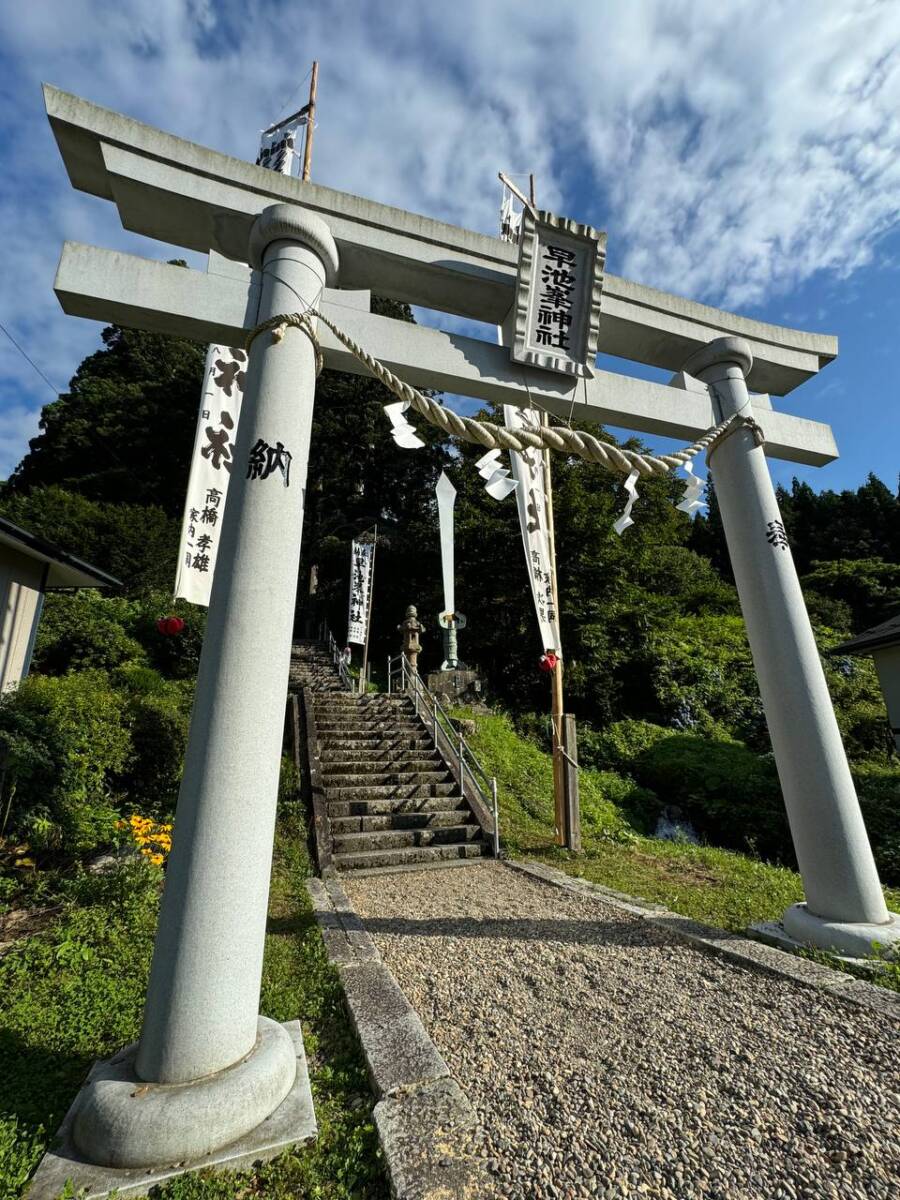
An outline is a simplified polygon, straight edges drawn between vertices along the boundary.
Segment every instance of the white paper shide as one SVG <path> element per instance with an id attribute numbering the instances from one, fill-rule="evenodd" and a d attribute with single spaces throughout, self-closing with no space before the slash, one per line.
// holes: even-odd
<path id="1" fill-rule="evenodd" d="M 513 477 L 518 483 L 516 495 L 527 566 L 543 649 L 562 655 L 558 613 L 554 604 L 553 595 L 547 502 L 541 451 L 533 448 L 522 452 L 510 451 L 510 460 Z M 540 427 L 540 415 L 533 410 L 504 405 L 504 418 L 507 429 L 537 431 Z"/>
<path id="2" fill-rule="evenodd" d="M 374 542 L 360 542 L 354 540 L 351 545 L 351 567 L 347 643 L 365 644 L 369 607 L 371 597 L 372 563 L 374 552 Z"/>

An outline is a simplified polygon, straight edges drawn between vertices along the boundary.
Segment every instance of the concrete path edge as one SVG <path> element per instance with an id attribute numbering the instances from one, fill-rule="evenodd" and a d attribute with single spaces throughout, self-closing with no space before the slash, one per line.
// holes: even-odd
<path id="1" fill-rule="evenodd" d="M 900 993 L 862 980 L 853 975 L 719 928 L 706 925 L 668 910 L 663 906 L 622 893 L 543 864 L 506 859 L 502 865 L 552 886 L 595 898 L 647 921 L 650 925 L 704 952 L 723 957 L 749 970 L 782 978 L 798 985 L 824 991 L 850 1004 L 870 1009 L 900 1022 Z"/>
<path id="2" fill-rule="evenodd" d="M 340 978 L 348 1014 L 359 1039 L 377 1102 L 373 1114 L 394 1200 L 475 1200 L 488 1192 L 487 1176 L 480 1160 L 466 1152 L 467 1133 L 478 1123 L 474 1109 L 455 1081 L 421 1021 L 385 964 L 337 877 L 330 875 L 306 881 L 314 912 L 329 957 Z"/>

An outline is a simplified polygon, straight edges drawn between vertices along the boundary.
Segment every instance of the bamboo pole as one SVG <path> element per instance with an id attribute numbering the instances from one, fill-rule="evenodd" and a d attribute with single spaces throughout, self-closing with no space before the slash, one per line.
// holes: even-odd
<path id="1" fill-rule="evenodd" d="M 312 65 L 307 122 L 304 143 L 304 153 L 301 179 L 306 182 L 310 181 L 311 175 L 311 163 L 316 107 L 318 68 L 318 61 L 314 61 Z"/>
<path id="2" fill-rule="evenodd" d="M 566 780 L 565 761 L 562 752 L 565 746 L 564 717 L 563 666 L 561 656 L 551 675 L 551 713 L 554 791 L 555 833 L 556 843 L 572 848 L 577 840 L 569 816 L 566 800 Z M 550 452 L 546 448 L 542 453 L 542 465 L 545 492 L 551 579 L 551 593 L 554 610 L 559 622 L 559 609 Z M 535 176 L 529 173 L 529 193 L 527 198 L 503 172 L 498 172 L 501 183 L 527 207 L 536 210 Z M 541 424 L 546 425 L 550 422 L 546 414 L 541 414 Z M 498 328 L 498 341 L 503 341 Z M 553 647 L 558 652 L 561 647 Z"/>
<path id="3" fill-rule="evenodd" d="M 557 841 L 559 845 L 569 845 L 571 839 L 565 801 L 565 784 L 564 761 L 561 752 L 564 746 L 563 725 L 564 703 L 563 680 L 563 664 L 561 656 L 551 674 L 551 712 L 555 817 Z M 543 449 L 542 455 L 551 575 L 551 592 L 554 610 L 559 622 L 559 612 L 555 532 L 550 454 L 549 449 Z M 541 425 L 547 425 L 550 421 L 545 413 L 541 415 Z"/>

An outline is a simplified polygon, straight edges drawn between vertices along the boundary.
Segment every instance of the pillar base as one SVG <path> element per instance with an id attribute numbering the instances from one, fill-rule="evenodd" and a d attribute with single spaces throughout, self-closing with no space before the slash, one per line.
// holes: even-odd
<path id="1" fill-rule="evenodd" d="M 889 913 L 889 922 L 882 924 L 874 924 L 832 921 L 812 914 L 802 902 L 787 909 L 783 918 L 783 926 L 788 935 L 804 945 L 829 951 L 848 958 L 863 959 L 873 956 L 873 946 L 876 942 L 885 957 L 900 957 L 900 914 Z"/>
<path id="2" fill-rule="evenodd" d="M 184 1085 L 146 1085 L 134 1077 L 126 1084 L 126 1066 L 133 1063 L 135 1047 L 130 1047 L 110 1059 L 95 1064 L 59 1130 L 56 1148 L 44 1156 L 26 1193 L 27 1200 L 55 1200 L 70 1179 L 76 1193 L 85 1188 L 91 1200 L 100 1200 L 114 1191 L 121 1198 L 145 1195 L 151 1187 L 172 1177 L 212 1167 L 231 1170 L 247 1169 L 257 1162 L 273 1158 L 288 1147 L 313 1140 L 318 1135 L 299 1020 L 281 1025 L 260 1017 L 260 1036 L 253 1052 L 233 1068 Z M 102 1111 L 108 1124 L 106 1145 L 99 1148 L 97 1157 L 121 1157 L 125 1145 L 134 1139 L 142 1165 L 103 1165 L 91 1160 L 74 1138 L 76 1125 L 85 1133 L 83 1113 Z M 111 1082 L 117 1099 L 95 1108 L 90 1100 Z M 131 1109 L 167 1093 L 172 1104 L 158 1103 L 135 1120 Z M 260 1117 L 255 1115 L 270 1102 L 263 1097 L 275 1097 L 274 1106 Z M 154 1160 L 139 1151 L 153 1145 Z M 101 1136 L 99 1125 L 89 1124 L 93 1136 Z M 121 1109 L 121 1123 L 115 1124 L 116 1109 Z M 240 1131 L 223 1135 L 223 1130 L 236 1127 Z M 183 1147 L 206 1145 L 200 1152 Z"/>

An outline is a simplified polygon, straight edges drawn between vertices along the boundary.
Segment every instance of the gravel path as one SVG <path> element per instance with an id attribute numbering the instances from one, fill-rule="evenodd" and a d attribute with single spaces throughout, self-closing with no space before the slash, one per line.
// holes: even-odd
<path id="1" fill-rule="evenodd" d="M 497 863 L 467 868 L 341 879 L 381 952 L 480 1116 L 479 1144 L 502 1198 L 581 1200 L 644 1196 L 656 1200 L 771 1200 L 782 1197 L 809 1200 L 893 1200 L 900 1192 L 900 1057 L 896 1024 L 816 991 L 750 971 L 690 948 L 599 900 L 541 884 Z"/>

